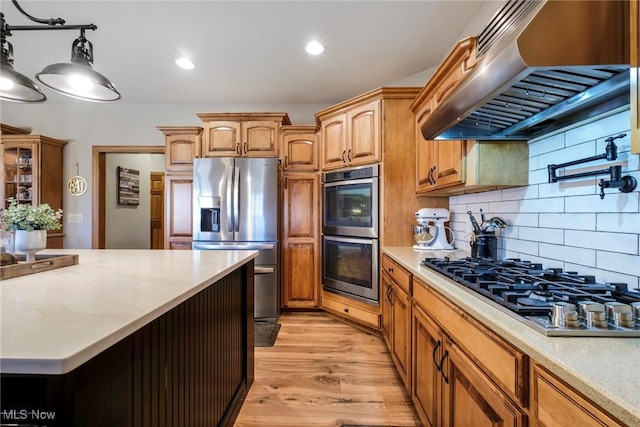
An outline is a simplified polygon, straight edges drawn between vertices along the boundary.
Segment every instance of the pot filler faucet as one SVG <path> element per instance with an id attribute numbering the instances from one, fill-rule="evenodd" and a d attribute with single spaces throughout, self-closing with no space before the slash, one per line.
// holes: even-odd
<path id="1" fill-rule="evenodd" d="M 600 198 L 604 200 L 604 188 L 618 188 L 620 192 L 627 193 L 636 190 L 637 182 L 633 175 L 621 176 L 621 165 L 611 166 L 607 169 L 593 171 L 560 176 L 556 176 L 556 170 L 566 167 L 602 159 L 609 161 L 613 161 L 617 159 L 617 147 L 613 140 L 623 138 L 627 134 L 620 134 L 616 136 L 610 137 L 606 139 L 607 145 L 603 154 L 559 164 L 548 164 L 549 183 L 570 179 L 609 174 L 610 180 L 601 179 L 598 185 L 600 188 Z"/>

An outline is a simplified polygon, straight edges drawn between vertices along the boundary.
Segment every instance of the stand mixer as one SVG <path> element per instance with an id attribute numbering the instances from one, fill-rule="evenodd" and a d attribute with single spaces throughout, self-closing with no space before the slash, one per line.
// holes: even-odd
<path id="1" fill-rule="evenodd" d="M 413 236 L 417 244 L 413 246 L 413 249 L 420 250 L 453 250 L 453 244 L 455 240 L 450 229 L 444 225 L 450 218 L 450 213 L 447 209 L 441 208 L 422 208 L 415 213 L 416 220 L 418 224 L 412 226 Z M 450 230 L 452 237 L 452 241 L 448 240 L 446 234 L 446 228 Z"/>

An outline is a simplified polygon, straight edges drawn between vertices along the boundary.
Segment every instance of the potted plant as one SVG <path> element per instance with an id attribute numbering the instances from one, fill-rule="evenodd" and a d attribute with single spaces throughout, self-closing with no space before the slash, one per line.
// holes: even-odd
<path id="1" fill-rule="evenodd" d="M 62 209 L 54 210 L 47 204 L 34 205 L 30 204 L 21 204 L 13 198 L 8 198 L 9 206 L 0 212 L 0 227 L 6 231 L 15 231 L 15 249 L 26 254 L 27 262 L 35 260 L 35 253 L 45 248 L 46 244 L 47 230 L 53 230 L 62 228 L 60 221 L 62 214 Z"/>

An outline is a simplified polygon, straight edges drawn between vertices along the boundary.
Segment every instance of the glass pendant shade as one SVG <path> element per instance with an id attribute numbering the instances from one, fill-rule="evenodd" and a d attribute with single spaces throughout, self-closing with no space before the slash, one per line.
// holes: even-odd
<path id="1" fill-rule="evenodd" d="M 22 74 L 14 70 L 12 63 L 12 59 L 8 56 L 12 56 L 12 46 L 7 42 L 8 48 L 2 50 L 2 57 L 0 61 L 0 99 L 6 101 L 32 103 L 36 103 L 45 101 L 46 97 L 39 87 L 34 81 Z"/>

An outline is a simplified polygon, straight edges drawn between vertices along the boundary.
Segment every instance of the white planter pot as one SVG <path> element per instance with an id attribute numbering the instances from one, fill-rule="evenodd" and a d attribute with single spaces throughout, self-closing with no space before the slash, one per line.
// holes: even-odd
<path id="1" fill-rule="evenodd" d="M 47 238 L 47 230 L 41 230 L 29 231 L 21 230 L 16 230 L 15 235 L 15 248 L 16 250 L 26 254 L 26 261 L 29 262 L 35 261 L 35 253 L 46 248 Z"/>

